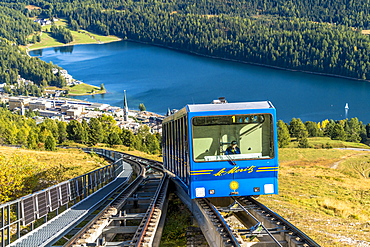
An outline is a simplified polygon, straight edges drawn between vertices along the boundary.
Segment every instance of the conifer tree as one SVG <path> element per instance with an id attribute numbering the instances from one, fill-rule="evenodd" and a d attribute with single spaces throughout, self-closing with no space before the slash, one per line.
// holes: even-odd
<path id="1" fill-rule="evenodd" d="M 52 136 L 54 135 L 49 135 L 46 137 L 45 144 L 45 150 L 50 151 L 55 151 L 56 149 L 56 141 L 54 137 Z"/>
<path id="2" fill-rule="evenodd" d="M 308 133 L 306 127 L 301 120 L 302 119 L 297 118 L 293 118 L 290 123 L 289 128 L 290 133 L 292 137 L 296 137 L 298 142 L 301 138 L 306 138 L 308 137 Z"/>
<path id="3" fill-rule="evenodd" d="M 102 125 L 100 121 L 96 118 L 91 118 L 89 123 L 88 136 L 88 141 L 89 145 L 95 145 L 98 143 L 102 142 L 104 139 L 104 135 Z"/>
<path id="4" fill-rule="evenodd" d="M 118 134 L 116 133 L 118 132 L 111 132 L 110 134 L 109 132 L 107 143 L 111 146 L 117 145 L 121 145 L 122 143 L 122 142 Z"/>
<path id="5" fill-rule="evenodd" d="M 290 142 L 290 138 L 289 131 L 287 126 L 282 120 L 278 120 L 277 124 L 278 130 L 278 144 L 279 148 L 282 148 L 288 146 Z"/>

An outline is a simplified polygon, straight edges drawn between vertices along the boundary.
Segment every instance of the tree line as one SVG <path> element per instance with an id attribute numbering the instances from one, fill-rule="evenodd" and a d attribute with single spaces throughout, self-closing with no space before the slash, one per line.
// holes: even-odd
<path id="1" fill-rule="evenodd" d="M 67 29 L 62 26 L 58 26 L 52 25 L 50 29 L 51 36 L 57 40 L 58 41 L 62 43 L 69 43 L 73 41 L 73 39 L 71 31 Z"/>
<path id="2" fill-rule="evenodd" d="M 0 23 L 0 36 L 19 44 L 38 41 L 30 34 L 39 32 L 41 28 L 26 17 L 45 17 L 50 18 L 55 16 L 66 17 L 72 30 L 84 29 L 104 35 L 112 34 L 127 39 L 159 45 L 194 53 L 221 58 L 285 68 L 367 80 L 370 80 L 370 59 L 367 51 L 370 47 L 370 37 L 361 33 L 361 29 L 370 28 L 370 3 L 365 0 L 354 1 L 330 0 L 324 2 L 317 0 L 307 1 L 297 0 L 287 1 L 283 0 L 229 1 L 214 0 L 208 1 L 203 0 L 147 1 L 99 0 L 95 1 L 87 0 L 72 1 L 60 0 L 22 0 L 15 3 L 11 0 L 1 0 Z M 53 27 L 53 35 L 66 42 L 71 41 L 71 35 L 66 29 Z M 11 78 L 20 70 L 20 65 L 4 67 L 12 71 Z M 42 8 L 30 10 L 24 7 L 29 3 Z M 47 83 L 51 85 L 64 84 L 60 81 Z M 4 79 L 7 83 L 10 79 L 4 74 Z"/>
<path id="3" fill-rule="evenodd" d="M 130 148 L 153 154 L 159 154 L 161 151 L 160 143 L 161 137 L 159 134 L 152 134 L 149 127 L 145 125 L 141 126 L 136 134 L 129 130 L 119 128 L 113 117 L 104 114 L 100 117 L 96 118 L 92 118 L 88 121 L 84 120 L 81 122 L 73 120 L 68 123 L 61 121 L 50 119 L 44 119 L 41 123 L 37 124 L 33 118 L 28 117 L 15 114 L 4 108 L 0 108 L 0 144 L 21 145 L 30 149 L 36 149 L 55 150 L 57 145 L 71 144 L 76 143 L 93 146 L 99 143 L 104 143 L 111 146 L 118 145 L 124 145 Z M 32 112 L 27 112 L 26 115 L 31 116 Z"/>
<path id="4" fill-rule="evenodd" d="M 329 137 L 333 140 L 338 140 L 350 142 L 363 143 L 369 145 L 370 141 L 370 124 L 365 125 L 356 118 L 337 120 L 326 120 L 316 123 L 317 122 L 308 121 L 304 123 L 298 118 L 293 118 L 289 123 L 285 123 L 281 120 L 277 121 L 278 133 L 278 145 L 280 148 L 287 147 L 290 143 L 292 139 L 298 142 L 298 147 L 303 148 L 309 148 L 310 146 L 307 137 Z M 324 148 L 331 148 L 328 143 Z"/>
<path id="5" fill-rule="evenodd" d="M 230 1 L 230 7 L 217 1 L 213 2 L 198 1 L 192 5 L 181 1 L 159 3 L 155 1 L 140 1 L 116 3 L 109 1 L 102 1 L 95 4 L 85 1 L 78 4 L 54 1 L 53 6 L 53 15 L 66 16 L 71 26 L 74 26 L 104 35 L 112 34 L 127 39 L 165 46 L 189 52 L 222 58 L 298 70 L 329 74 L 365 80 L 370 79 L 370 65 L 368 51 L 370 44 L 370 38 L 351 26 L 347 23 L 337 22 L 324 22 L 313 15 L 309 17 L 305 15 L 286 15 L 284 9 L 278 4 L 287 5 L 279 1 L 271 1 L 280 8 L 274 8 L 269 4 L 261 2 L 249 10 L 250 3 L 245 3 L 240 9 L 249 9 L 245 15 L 239 11 L 232 12 L 240 7 L 240 2 Z M 265 7 L 266 11 L 259 11 L 261 6 Z M 317 6 L 305 4 L 306 8 Z M 265 14 L 256 18 L 256 13 Z M 37 2 L 43 6 L 42 1 Z"/>

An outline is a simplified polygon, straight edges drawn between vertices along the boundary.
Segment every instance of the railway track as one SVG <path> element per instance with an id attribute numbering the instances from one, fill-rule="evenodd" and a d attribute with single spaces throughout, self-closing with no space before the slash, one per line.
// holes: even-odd
<path id="1" fill-rule="evenodd" d="M 86 225 L 79 230 L 64 246 L 71 246 L 75 247 L 83 245 L 104 246 L 153 246 L 164 204 L 169 180 L 167 174 L 163 169 L 160 163 L 127 155 L 124 159 L 133 166 L 139 167 L 137 176 L 133 182 L 119 192 L 115 192 L 114 198 Z M 267 247 L 271 246 L 290 247 L 315 247 L 320 246 L 305 234 L 280 216 L 257 201 L 249 197 L 240 197 L 201 199 L 191 200 L 186 196 L 186 192 L 182 191 L 180 197 L 191 210 L 198 222 L 207 241 L 210 246 L 260 246 Z M 179 190 L 181 186 L 177 186 Z"/>
<path id="2" fill-rule="evenodd" d="M 279 235 L 283 237 L 282 241 L 286 241 L 289 247 L 290 246 L 315 247 L 321 246 L 318 244 L 308 236 L 288 221 L 256 200 L 252 198 L 248 197 L 239 197 L 236 201 L 243 210 L 247 210 L 252 218 L 256 221 L 261 223 L 266 222 L 265 224 L 269 226 L 273 230 L 269 230 L 262 224 L 263 229 L 269 236 L 269 237 L 273 238 L 273 235 Z M 247 207 L 248 208 L 252 208 L 253 210 L 248 211 Z"/>
<path id="3" fill-rule="evenodd" d="M 273 247 L 277 246 L 282 247 L 291 247 L 295 246 L 304 247 L 318 247 L 319 245 L 309 237 L 289 222 L 254 199 L 247 197 L 233 197 L 228 200 L 212 199 L 214 200 L 197 199 L 197 204 L 201 205 L 201 210 L 206 216 L 212 224 L 214 231 L 206 231 L 202 230 L 207 240 L 213 240 L 208 242 L 210 246 L 254 246 Z M 216 231 L 221 236 L 220 238 L 214 237 Z M 214 236 L 207 236 L 208 234 Z"/>
<path id="4" fill-rule="evenodd" d="M 83 245 L 89 246 L 153 246 L 164 204 L 169 180 L 167 174 L 163 169 L 160 163 L 134 156 L 122 155 L 123 159 L 134 167 L 138 167 L 138 174 L 134 181 L 121 191 L 114 192 L 115 196 L 90 222 L 83 227 L 62 246 L 71 246 L 75 247 Z M 249 197 L 239 197 L 202 199 L 190 200 L 178 184 L 177 189 L 182 191 L 179 196 L 192 212 L 197 220 L 207 241 L 210 246 L 260 246 L 267 247 L 271 246 L 290 247 L 318 247 L 318 244 L 292 224 L 257 201 Z"/>
<path id="5" fill-rule="evenodd" d="M 122 159 L 136 168 L 137 172 L 136 178 L 129 184 L 112 192 L 109 198 L 102 203 L 94 212 L 99 212 L 87 216 L 83 222 L 68 231 L 64 235 L 54 246 L 70 246 L 74 247 L 79 246 L 151 246 L 155 240 L 158 226 L 161 218 L 162 210 L 167 195 L 168 179 L 167 175 L 157 162 L 139 158 L 134 156 L 122 155 Z"/>
<path id="6" fill-rule="evenodd" d="M 160 223 L 163 223 L 163 214 L 166 210 L 167 191 L 170 175 L 175 183 L 176 192 L 180 198 L 187 206 L 193 214 L 209 245 L 217 247 L 224 246 L 250 246 L 315 247 L 320 246 L 300 230 L 277 214 L 250 197 L 239 197 L 200 199 L 191 200 L 183 186 L 177 180 L 174 175 L 163 170 L 162 164 L 158 162 L 109 150 L 94 149 L 90 150 L 118 162 L 122 160 L 126 165 L 130 164 L 136 175 L 130 175 L 130 182 L 122 184 L 114 189 L 110 190 L 100 203 L 86 211 L 91 211 L 62 234 L 58 234 L 55 238 L 36 246 L 70 246 L 74 247 L 81 246 L 158 246 L 161 233 Z M 28 246 L 18 241 L 16 246 Z"/>

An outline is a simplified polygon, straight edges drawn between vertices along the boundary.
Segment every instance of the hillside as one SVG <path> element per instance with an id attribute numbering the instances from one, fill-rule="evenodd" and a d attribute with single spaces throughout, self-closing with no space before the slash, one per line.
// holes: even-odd
<path id="1" fill-rule="evenodd" d="M 61 182 L 78 176 L 108 164 L 104 159 L 97 156 L 87 154 L 80 150 L 70 149 L 61 149 L 57 152 L 39 151 L 0 146 L 0 203 L 12 200 Z"/>
<path id="2" fill-rule="evenodd" d="M 271 196 L 261 196 L 259 200 L 305 232 L 322 246 L 370 246 L 370 227 L 369 223 L 370 217 L 370 151 L 365 151 L 330 149 L 313 149 L 281 148 L 279 152 L 280 167 L 279 172 L 279 194 Z"/>
<path id="3" fill-rule="evenodd" d="M 70 29 L 67 24 L 67 21 L 63 19 L 58 19 L 55 25 L 64 27 L 70 30 L 73 38 L 72 42 L 66 44 L 59 41 L 52 37 L 49 31 L 51 25 L 42 26 L 40 33 L 33 33 L 31 40 L 34 37 L 40 36 L 40 41 L 35 43 L 28 44 L 27 49 L 31 50 L 40 49 L 48 47 L 69 46 L 79 44 L 99 44 L 111 42 L 120 40 L 119 38 L 112 36 L 104 36 L 96 34 L 83 30 L 77 30 L 75 31 Z"/>
<path id="4" fill-rule="evenodd" d="M 106 160 L 96 155 L 86 154 L 82 150 L 74 149 L 68 149 L 60 148 L 54 152 L 38 150 L 32 150 L 12 147 L 0 146 L 0 204 L 40 190 L 67 180 L 81 175 L 109 164 Z M 122 146 L 116 146 L 115 150 L 126 152 L 130 154 L 160 161 L 159 155 L 151 155 Z M 110 149 L 104 145 L 101 145 L 102 148 Z"/>
<path id="5" fill-rule="evenodd" d="M 280 168 L 279 173 L 279 195 L 261 196 L 258 200 L 265 204 L 295 225 L 323 246 L 368 246 L 370 242 L 370 227 L 368 223 L 370 219 L 370 151 L 363 151 L 348 149 L 288 148 L 280 148 L 279 153 Z M 18 189 L 3 186 L 7 179 L 2 179 L 0 198 L 4 201 L 30 193 L 95 169 L 107 164 L 102 158 L 86 154 L 79 150 L 69 149 L 60 149 L 56 152 L 35 151 L 5 147 L 0 147 L 0 154 L 1 177 L 14 178 Z M 123 146 L 117 146 L 118 150 L 152 159 L 161 160 L 156 156 L 150 156 Z M 322 138 L 322 142 L 332 145 L 352 147 L 354 143 L 332 141 L 327 138 Z M 11 190 L 15 194 L 8 194 Z M 359 143 L 354 145 L 360 147 Z M 42 184 L 37 183 L 44 180 Z"/>

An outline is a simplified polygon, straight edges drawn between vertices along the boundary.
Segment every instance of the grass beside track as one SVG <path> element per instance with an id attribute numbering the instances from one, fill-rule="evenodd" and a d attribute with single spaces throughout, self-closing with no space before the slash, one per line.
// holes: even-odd
<path id="1" fill-rule="evenodd" d="M 46 188 L 50 186 L 78 176 L 109 164 L 104 159 L 96 155 L 90 155 L 85 153 L 81 150 L 71 149 L 60 149 L 56 152 L 44 151 L 37 151 L 18 148 L 6 147 L 0 146 L 0 203 L 7 201 L 13 200 L 20 197 Z"/>
<path id="2" fill-rule="evenodd" d="M 298 227 L 322 246 L 370 246 L 370 178 L 368 173 L 365 177 L 361 174 L 361 167 L 370 172 L 370 151 L 364 151 L 329 149 L 308 149 L 284 148 L 279 150 L 280 167 L 279 172 L 279 195 L 262 196 L 258 199 L 263 203 Z M 368 245 L 359 245 L 365 240 Z"/>

